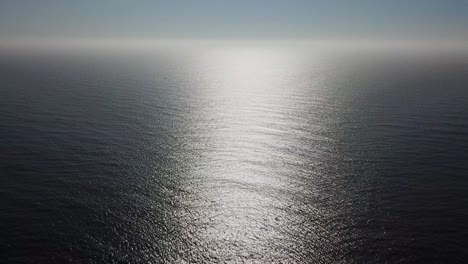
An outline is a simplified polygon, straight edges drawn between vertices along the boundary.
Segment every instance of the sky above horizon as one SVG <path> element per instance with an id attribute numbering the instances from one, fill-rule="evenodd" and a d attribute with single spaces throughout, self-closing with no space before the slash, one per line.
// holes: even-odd
<path id="1" fill-rule="evenodd" d="M 233 1 L 223 0 L 174 0 L 170 1 L 148 0 L 82 0 L 78 1 L 66 0 L 0 0 L 0 39 L 20 37 L 69 37 L 110 38 L 154 38 L 169 39 L 174 38 L 197 39 L 283 39 L 336 38 L 434 37 L 443 38 L 465 38 L 468 34 L 468 1 L 444 0 L 427 0 L 423 1 L 413 0 L 402 1 L 366 0 L 347 1 L 343 0 L 242 0 Z"/>

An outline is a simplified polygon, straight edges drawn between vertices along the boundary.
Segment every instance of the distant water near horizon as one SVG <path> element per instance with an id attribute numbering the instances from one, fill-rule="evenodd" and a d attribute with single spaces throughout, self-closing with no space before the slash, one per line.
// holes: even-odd
<path id="1" fill-rule="evenodd" d="M 348 56 L 285 48 L 220 48 L 203 50 L 105 51 L 58 51 L 0 52 L 0 191 L 1 203 L 0 226 L 0 263 L 412 263 L 467 263 L 468 257 L 468 56 L 462 54 L 358 53 Z"/>

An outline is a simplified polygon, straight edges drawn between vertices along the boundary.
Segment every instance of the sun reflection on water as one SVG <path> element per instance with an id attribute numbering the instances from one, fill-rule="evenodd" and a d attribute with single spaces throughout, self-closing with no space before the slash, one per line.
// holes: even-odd
<path id="1" fill-rule="evenodd" d="M 188 251 L 194 252 L 207 251 L 205 255 L 226 260 L 287 259 L 286 245 L 291 238 L 287 231 L 291 198 L 287 195 L 292 185 L 290 175 L 296 173 L 283 165 L 301 162 L 293 147 L 301 142 L 290 142 L 306 133 L 297 129 L 300 124 L 294 116 L 298 102 L 294 92 L 301 70 L 302 59 L 282 50 L 266 49 L 244 49 L 220 49 L 206 53 L 197 66 L 200 70 L 197 84 L 201 94 L 192 94 L 193 99 L 198 105 L 197 116 L 194 125 L 203 124 L 199 140 L 190 142 L 194 147 L 202 150 L 197 163 L 190 171 L 186 185 L 193 193 L 188 201 L 182 201 L 188 208 L 183 221 L 191 222 L 186 226 L 186 238 L 191 247 Z"/>

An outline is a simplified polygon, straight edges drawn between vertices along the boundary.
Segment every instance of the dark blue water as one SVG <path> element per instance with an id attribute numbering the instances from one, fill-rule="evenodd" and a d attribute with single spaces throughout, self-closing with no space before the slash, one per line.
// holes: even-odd
<path id="1" fill-rule="evenodd" d="M 468 238 L 468 56 L 449 54 L 363 54 L 340 58 L 336 56 L 318 56 L 312 52 L 282 49 L 263 49 L 256 47 L 189 51 L 161 50 L 149 52 L 2 52 L 0 58 L 0 249 L 0 263 L 204 263 L 232 262 L 287 263 L 466 263 Z"/>

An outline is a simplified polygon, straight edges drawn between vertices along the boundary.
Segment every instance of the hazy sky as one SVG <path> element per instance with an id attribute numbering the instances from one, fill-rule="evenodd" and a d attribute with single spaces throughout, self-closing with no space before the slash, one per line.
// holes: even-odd
<path id="1" fill-rule="evenodd" d="M 0 0 L 0 38 L 53 36 L 70 37 L 162 38 L 227 39 L 281 39 L 377 37 L 412 36 L 445 36 L 466 37 L 468 30 L 468 1 L 462 0 L 342 0 L 170 0 L 163 1 L 157 0 Z"/>

